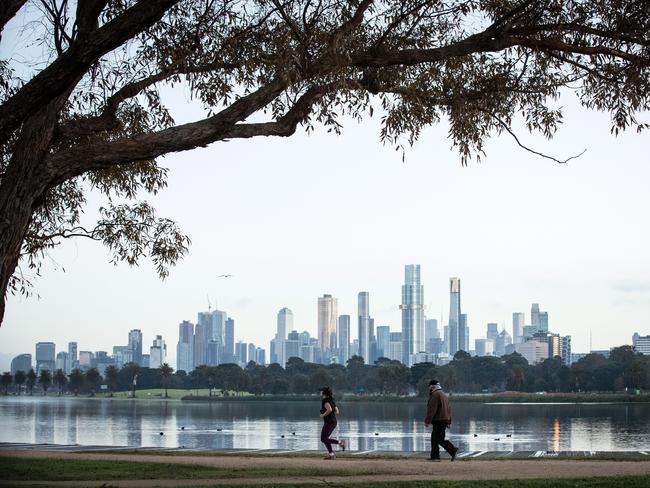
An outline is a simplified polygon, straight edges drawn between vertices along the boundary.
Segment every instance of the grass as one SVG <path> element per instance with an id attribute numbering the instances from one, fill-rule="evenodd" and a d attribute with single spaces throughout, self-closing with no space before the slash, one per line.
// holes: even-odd
<path id="1" fill-rule="evenodd" d="M 159 463 L 103 460 L 99 461 L 92 460 L 30 459 L 0 456 L 0 480 L 25 481 L 35 480 L 58 481 L 75 481 L 144 479 L 148 480 L 163 479 L 217 479 L 310 476 L 345 476 L 369 474 L 377 474 L 373 470 L 363 470 L 353 473 L 341 470 L 302 468 L 222 468 L 190 464 Z"/>

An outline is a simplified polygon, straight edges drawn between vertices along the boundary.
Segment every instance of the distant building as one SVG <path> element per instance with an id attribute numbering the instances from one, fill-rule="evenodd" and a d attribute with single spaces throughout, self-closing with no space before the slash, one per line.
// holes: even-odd
<path id="1" fill-rule="evenodd" d="M 531 307 L 531 325 L 535 327 L 537 329 L 539 329 L 539 315 L 540 311 L 538 303 L 533 303 Z"/>
<path id="2" fill-rule="evenodd" d="M 488 323 L 487 325 L 486 338 L 495 342 L 499 333 L 498 330 L 498 324 L 496 323 Z"/>
<path id="3" fill-rule="evenodd" d="M 403 362 L 403 347 L 402 332 L 391 332 L 389 342 L 389 349 L 388 353 L 386 357 L 389 359 L 398 361 Z"/>
<path id="4" fill-rule="evenodd" d="M 539 312 L 539 325 L 538 327 L 539 331 L 545 332 L 549 331 L 549 325 L 548 312 Z"/>
<path id="5" fill-rule="evenodd" d="M 591 349 L 590 354 L 597 354 L 601 355 L 606 358 L 609 358 L 610 356 L 610 350 L 592 350 Z"/>
<path id="6" fill-rule="evenodd" d="M 440 338 L 440 332 L 438 327 L 438 323 L 437 319 L 425 319 L 425 352 L 432 352 L 433 342 L 434 339 Z"/>
<path id="7" fill-rule="evenodd" d="M 235 345 L 235 354 L 237 361 L 240 365 L 246 365 L 248 361 L 248 346 L 246 342 L 238 341 Z"/>
<path id="8" fill-rule="evenodd" d="M 515 344 L 515 351 L 523 356 L 531 365 L 537 364 L 548 358 L 548 343 L 535 340 L 531 340 L 523 343 Z"/>
<path id="9" fill-rule="evenodd" d="M 94 353 L 90 351 L 79 351 L 79 359 L 78 361 L 79 367 L 82 371 L 86 371 L 93 367 Z"/>
<path id="10" fill-rule="evenodd" d="M 132 362 L 144 367 L 142 359 L 143 343 L 142 333 L 140 329 L 134 329 L 128 332 L 128 346 L 132 352 Z"/>
<path id="11" fill-rule="evenodd" d="M 400 307 L 402 316 L 402 355 L 401 362 L 410 367 L 414 362 L 416 353 L 425 351 L 424 330 L 424 289 L 421 283 L 421 272 L 419 264 L 405 265 L 404 282 L 401 291 L 401 303 Z"/>
<path id="12" fill-rule="evenodd" d="M 504 328 L 504 330 L 500 332 L 497 336 L 495 340 L 495 355 L 499 357 L 505 355 L 508 347 L 513 344 L 512 338 L 508 332 Z"/>
<path id="13" fill-rule="evenodd" d="M 110 366 L 115 366 L 115 361 L 112 357 L 108 356 L 107 351 L 96 351 L 94 357 L 93 363 L 93 367 L 96 368 L 100 375 L 100 376 L 105 377 L 106 373 L 106 369 Z"/>
<path id="14" fill-rule="evenodd" d="M 65 372 L 69 375 L 73 368 L 74 370 L 78 365 L 78 346 L 77 342 L 68 342 L 68 356 L 69 370 Z"/>
<path id="15" fill-rule="evenodd" d="M 560 355 L 562 359 L 562 363 L 568 366 L 572 364 L 571 340 L 571 336 L 570 335 L 566 336 L 561 336 L 561 351 Z"/>
<path id="16" fill-rule="evenodd" d="M 35 348 L 36 369 L 35 371 L 38 375 L 43 370 L 49 370 L 50 372 L 54 372 L 55 366 L 55 344 L 52 342 L 37 342 Z"/>
<path id="17" fill-rule="evenodd" d="M 494 340 L 485 338 L 485 339 L 481 338 L 479 339 L 475 339 L 475 352 L 476 356 L 494 356 L 494 348 L 495 344 Z"/>
<path id="18" fill-rule="evenodd" d="M 22 371 L 27 374 L 32 368 L 32 358 L 31 354 L 20 354 L 12 359 L 10 369 L 12 376 L 18 371 Z"/>
<path id="19" fill-rule="evenodd" d="M 194 324 L 189 321 L 185 320 L 179 324 L 179 336 L 177 346 L 177 360 L 176 369 L 179 371 L 184 371 L 189 374 L 190 372 L 194 370 Z"/>
<path id="20" fill-rule="evenodd" d="M 167 348 L 166 344 L 161 335 L 157 335 L 153 342 L 150 348 L 150 354 L 149 367 L 153 369 L 159 368 L 163 364 L 167 362 Z"/>
<path id="21" fill-rule="evenodd" d="M 261 348 L 262 347 L 257 347 L 255 350 L 255 360 L 256 364 L 261 365 L 265 365 L 266 363 L 266 358 L 265 349 Z"/>
<path id="22" fill-rule="evenodd" d="M 512 339 L 515 344 L 523 342 L 523 329 L 525 325 L 525 313 L 514 312 L 513 315 L 513 334 Z"/>
<path id="23" fill-rule="evenodd" d="M 337 328 L 337 335 L 339 359 L 339 363 L 345 365 L 351 356 L 350 351 L 350 315 L 341 315 L 338 317 Z"/>
<path id="24" fill-rule="evenodd" d="M 650 355 L 650 335 L 641 336 L 637 333 L 635 333 L 632 340 L 633 346 L 634 351 L 646 355 Z"/>
<path id="25" fill-rule="evenodd" d="M 125 365 L 133 362 L 133 352 L 129 346 L 113 346 L 113 358 L 115 362 L 115 366 L 121 369 Z"/>
<path id="26" fill-rule="evenodd" d="M 142 362 L 141 366 L 144 368 L 149 368 L 150 366 L 150 355 L 148 354 L 142 354 Z"/>
<path id="27" fill-rule="evenodd" d="M 235 351 L 234 347 L 235 341 L 235 322 L 233 318 L 228 318 L 225 323 L 225 338 L 223 358 L 222 361 L 225 363 L 233 363 L 235 360 Z"/>
<path id="28" fill-rule="evenodd" d="M 287 335 L 294 330 L 294 316 L 292 311 L 289 308 L 285 307 L 278 312 L 277 317 L 277 331 L 276 336 L 278 339 L 285 340 L 287 339 Z"/>
<path id="29" fill-rule="evenodd" d="M 448 354 L 453 357 L 460 349 L 461 341 L 460 337 L 461 335 L 460 325 L 461 315 L 461 284 L 459 278 L 450 278 L 450 301 L 449 330 L 449 347 Z M 461 332 L 464 338 L 464 331 Z"/>
<path id="30" fill-rule="evenodd" d="M 315 348 L 310 345 L 306 345 L 302 344 L 304 345 L 300 345 L 300 355 L 299 357 L 304 361 L 310 363 L 314 363 L 315 361 Z"/>
<path id="31" fill-rule="evenodd" d="M 363 357 L 366 364 L 370 364 L 371 360 L 371 336 L 370 325 L 369 302 L 369 293 L 364 291 L 358 293 L 358 326 L 359 356 Z"/>
<path id="32" fill-rule="evenodd" d="M 389 349 L 390 337 L 390 326 L 378 326 L 376 329 L 376 352 L 377 358 L 382 357 L 386 357 Z"/>
<path id="33" fill-rule="evenodd" d="M 324 294 L 323 296 L 318 298 L 318 339 L 321 350 L 321 360 L 326 363 L 326 358 L 330 357 L 332 351 L 336 349 L 336 330 L 338 313 L 337 312 L 337 299 L 328 294 Z"/>
<path id="34" fill-rule="evenodd" d="M 69 357 L 68 353 L 69 352 L 61 351 L 57 353 L 56 358 L 56 363 L 55 368 L 56 370 L 61 369 L 65 374 L 68 370 L 69 366 Z"/>

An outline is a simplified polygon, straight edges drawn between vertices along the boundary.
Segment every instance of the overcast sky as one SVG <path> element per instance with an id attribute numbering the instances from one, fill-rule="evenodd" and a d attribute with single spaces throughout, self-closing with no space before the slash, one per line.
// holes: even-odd
<path id="1" fill-rule="evenodd" d="M 316 335 L 317 297 L 327 292 L 338 298 L 340 314 L 356 315 L 356 293 L 368 290 L 374 323 L 401 330 L 399 304 L 405 264 L 421 263 L 428 317 L 438 318 L 449 313 L 448 279 L 453 276 L 461 277 L 462 311 L 467 314 L 472 338 L 484 337 L 487 322 L 497 322 L 511 332 L 512 312 L 525 312 L 528 323 L 532 301 L 548 312 L 551 331 L 572 335 L 574 352 L 588 351 L 590 334 L 594 350 L 629 343 L 634 332 L 650 335 L 650 195 L 649 134 L 630 133 L 614 138 L 607 115 L 580 109 L 574 95 L 565 92 L 560 102 L 565 111 L 565 124 L 551 142 L 515 127 L 524 142 L 549 154 L 565 158 L 587 148 L 587 153 L 563 166 L 523 151 L 508 135 L 492 138 L 483 161 L 462 168 L 450 145 L 445 124 L 427 130 L 402 162 L 401 154 L 380 143 L 378 116 L 359 125 L 349 120 L 341 137 L 319 130 L 309 136 L 300 131 L 290 139 L 271 138 L 213 144 L 207 148 L 167 156 L 159 161 L 169 169 L 169 187 L 156 197 L 148 197 L 162 215 L 176 220 L 193 241 L 189 255 L 161 282 L 148 261 L 135 268 L 110 265 L 107 250 L 93 242 L 70 241 L 53 251 L 35 285 L 40 298 L 10 297 L 0 333 L 0 368 L 8 370 L 11 355 L 33 351 L 36 341 L 55 341 L 59 351 L 70 341 L 78 341 L 80 350 L 107 350 L 126 343 L 128 329 L 142 328 L 146 347 L 161 333 L 168 344 L 168 357 L 174 366 L 178 324 L 207 309 L 207 298 L 235 319 L 236 338 L 266 348 L 275 331 L 277 310 L 285 306 L 293 310 L 296 328 Z M 165 92 L 179 122 L 198 119 L 200 112 L 183 88 Z M 104 201 L 99 195 L 89 195 L 88 218 Z"/>

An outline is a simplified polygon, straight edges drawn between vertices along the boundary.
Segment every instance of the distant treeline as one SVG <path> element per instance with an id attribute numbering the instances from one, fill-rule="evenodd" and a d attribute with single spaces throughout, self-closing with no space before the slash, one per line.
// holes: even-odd
<path id="1" fill-rule="evenodd" d="M 67 378 L 60 370 L 48 379 L 49 372 L 42 372 L 38 379 L 32 370 L 27 381 L 5 373 L 2 377 L 3 391 L 8 392 L 12 384 L 31 392 L 36 384 L 46 391 L 54 385 L 59 392 L 93 393 L 104 383 L 110 392 L 152 388 L 201 389 L 242 392 L 258 395 L 314 394 L 323 386 L 330 386 L 338 393 L 404 395 L 413 393 L 426 394 L 428 381 L 433 378 L 439 379 L 447 391 L 461 393 L 493 393 L 505 391 L 534 392 L 571 392 L 641 390 L 650 390 L 650 357 L 635 353 L 629 345 L 612 349 L 609 359 L 600 354 L 590 354 L 570 366 L 563 365 L 560 358 L 556 357 L 535 365 L 529 365 L 524 357 L 516 353 L 499 357 L 473 357 L 462 351 L 457 353 L 449 364 L 440 367 L 430 363 L 418 363 L 409 368 L 399 362 L 381 358 L 373 365 L 366 365 L 361 357 L 353 356 L 345 366 L 337 364 L 323 365 L 305 362 L 298 358 L 290 358 L 283 369 L 278 363 L 265 366 L 250 362 L 244 369 L 234 363 L 215 366 L 201 366 L 189 373 L 182 371 L 175 372 L 166 364 L 157 369 L 141 368 L 135 364 L 128 364 L 120 369 L 109 367 L 103 379 L 94 368 L 84 372 L 75 369 Z"/>

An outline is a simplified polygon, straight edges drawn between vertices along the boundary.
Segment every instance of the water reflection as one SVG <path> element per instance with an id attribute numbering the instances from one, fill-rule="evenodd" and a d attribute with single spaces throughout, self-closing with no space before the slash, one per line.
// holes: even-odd
<path id="1" fill-rule="evenodd" d="M 173 401 L 119 400 L 76 398 L 5 397 L 0 399 L 0 441 L 95 445 L 170 447 L 311 450 L 323 448 L 319 443 L 321 424 L 317 402 L 260 402 L 194 403 Z M 546 450 L 552 451 L 567 450 L 650 450 L 650 408 L 643 404 L 618 405 L 610 404 L 453 404 L 454 420 L 447 436 L 464 450 L 481 451 Z M 345 438 L 351 450 L 425 451 L 429 449 L 430 430 L 423 425 L 424 401 L 411 403 L 377 403 L 365 404 L 340 402 L 341 413 L 335 436 Z"/>

